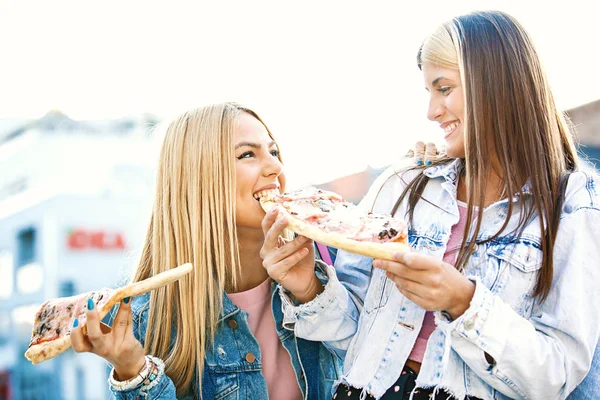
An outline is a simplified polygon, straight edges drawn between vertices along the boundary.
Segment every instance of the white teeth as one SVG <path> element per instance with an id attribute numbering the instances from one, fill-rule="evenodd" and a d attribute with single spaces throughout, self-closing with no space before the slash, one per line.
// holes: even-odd
<path id="1" fill-rule="evenodd" d="M 453 122 L 444 128 L 445 133 L 448 133 L 454 130 L 459 124 L 458 122 Z"/>
<path id="2" fill-rule="evenodd" d="M 253 197 L 257 200 L 261 199 L 260 198 L 266 197 L 270 194 L 268 193 L 274 190 L 272 189 L 268 190 L 264 190 L 260 192 L 256 193 L 253 194 Z"/>

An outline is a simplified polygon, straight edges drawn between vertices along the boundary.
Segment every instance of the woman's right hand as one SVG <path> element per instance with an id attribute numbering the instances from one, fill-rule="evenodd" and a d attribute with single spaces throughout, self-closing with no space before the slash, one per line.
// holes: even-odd
<path id="1" fill-rule="evenodd" d="M 133 334 L 130 297 L 121 302 L 113 324 L 111 328 L 101 322 L 93 301 L 90 297 L 88 301 L 88 310 L 86 314 L 87 334 L 84 334 L 76 319 L 71 334 L 72 347 L 77 352 L 91 352 L 103 358 L 113 365 L 115 372 L 114 378 L 119 381 L 126 381 L 138 375 L 145 366 L 145 353 L 143 347 Z"/>
<path id="2" fill-rule="evenodd" d="M 286 241 L 280 236 L 288 224 L 284 215 L 279 213 L 277 208 L 273 208 L 263 219 L 262 226 L 264 237 L 264 242 L 259 254 L 263 260 L 263 265 L 271 278 L 278 282 L 294 296 L 296 300 L 302 303 L 310 301 L 323 291 L 323 285 L 315 274 L 315 258 L 313 241 L 303 236 L 299 236 L 290 241 Z"/>
<path id="3" fill-rule="evenodd" d="M 429 166 L 437 159 L 445 156 L 445 152 L 443 148 L 439 150 L 436 145 L 430 142 L 426 144 L 421 141 L 415 142 L 414 149 L 409 150 L 407 156 L 412 159 L 415 164 Z"/>

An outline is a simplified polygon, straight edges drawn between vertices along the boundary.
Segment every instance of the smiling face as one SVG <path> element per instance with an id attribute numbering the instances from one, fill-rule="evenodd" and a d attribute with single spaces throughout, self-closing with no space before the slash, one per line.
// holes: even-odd
<path id="1" fill-rule="evenodd" d="M 236 218 L 238 227 L 256 228 L 261 229 L 261 223 L 265 213 L 255 197 L 260 191 L 271 189 L 279 189 L 283 178 L 283 166 L 279 158 L 279 151 L 276 143 L 270 136 L 264 125 L 250 114 L 242 112 L 237 119 L 237 125 L 235 133 L 236 199 Z"/>
<path id="2" fill-rule="evenodd" d="M 456 158 L 465 158 L 465 142 L 463 124 L 465 118 L 464 103 L 464 96 L 460 74 L 459 70 L 444 68 L 434 64 L 427 62 L 422 65 L 422 69 L 426 88 L 430 96 L 429 106 L 427 116 L 430 120 L 439 123 L 444 135 L 446 146 L 446 151 L 449 157 Z"/>

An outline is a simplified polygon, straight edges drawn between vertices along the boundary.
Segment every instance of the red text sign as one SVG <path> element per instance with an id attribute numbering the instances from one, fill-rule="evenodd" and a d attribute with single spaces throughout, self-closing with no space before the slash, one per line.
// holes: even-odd
<path id="1" fill-rule="evenodd" d="M 93 249 L 100 250 L 122 250 L 126 248 L 124 236 L 120 233 L 108 232 L 101 230 L 93 231 L 89 231 L 81 229 L 76 229 L 69 232 L 67 244 L 70 249 L 77 250 L 89 250 Z"/>

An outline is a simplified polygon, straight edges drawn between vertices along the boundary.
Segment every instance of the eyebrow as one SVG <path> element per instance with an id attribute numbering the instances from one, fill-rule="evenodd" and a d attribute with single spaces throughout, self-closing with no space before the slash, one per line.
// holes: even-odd
<path id="1" fill-rule="evenodd" d="M 439 82 L 441 80 L 446 79 L 448 79 L 443 76 L 441 76 L 432 81 L 432 86 L 436 86 Z"/>
<path id="2" fill-rule="evenodd" d="M 241 147 L 243 147 L 260 148 L 261 146 L 260 144 L 251 142 L 240 142 L 235 146 L 235 150 Z M 269 148 L 276 144 L 276 142 L 275 141 L 271 141 L 268 145 Z"/>

